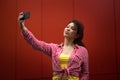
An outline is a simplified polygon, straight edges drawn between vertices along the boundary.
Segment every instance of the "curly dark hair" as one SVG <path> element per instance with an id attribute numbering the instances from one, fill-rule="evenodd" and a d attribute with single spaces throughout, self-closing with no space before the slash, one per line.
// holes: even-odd
<path id="1" fill-rule="evenodd" d="M 82 41 L 84 34 L 84 25 L 80 22 L 77 20 L 73 20 L 69 22 L 69 23 L 73 22 L 71 23 L 75 23 L 73 24 L 77 27 L 77 31 L 78 37 L 74 40 L 74 44 L 77 44 L 81 46 L 85 47 L 85 45 Z"/>

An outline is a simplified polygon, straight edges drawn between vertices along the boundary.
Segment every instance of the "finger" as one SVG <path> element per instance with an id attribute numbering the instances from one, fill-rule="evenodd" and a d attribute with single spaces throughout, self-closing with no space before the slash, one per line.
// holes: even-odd
<path id="1" fill-rule="evenodd" d="M 23 15 L 23 12 L 20 12 L 19 15 Z"/>

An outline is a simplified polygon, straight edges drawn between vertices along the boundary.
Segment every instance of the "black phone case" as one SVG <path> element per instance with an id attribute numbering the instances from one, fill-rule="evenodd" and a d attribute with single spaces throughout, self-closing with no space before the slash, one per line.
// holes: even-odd
<path id="1" fill-rule="evenodd" d="M 30 12 L 28 11 L 29 12 L 24 12 L 23 14 L 23 18 L 20 19 L 23 20 L 30 18 Z"/>

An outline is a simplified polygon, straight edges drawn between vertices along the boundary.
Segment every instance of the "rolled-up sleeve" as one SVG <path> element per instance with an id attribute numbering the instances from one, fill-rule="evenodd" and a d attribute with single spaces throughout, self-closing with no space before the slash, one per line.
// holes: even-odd
<path id="1" fill-rule="evenodd" d="M 82 70 L 81 79 L 79 80 L 89 80 L 89 65 L 88 56 L 88 52 L 86 48 L 84 48 L 83 51 L 83 61 Z"/>

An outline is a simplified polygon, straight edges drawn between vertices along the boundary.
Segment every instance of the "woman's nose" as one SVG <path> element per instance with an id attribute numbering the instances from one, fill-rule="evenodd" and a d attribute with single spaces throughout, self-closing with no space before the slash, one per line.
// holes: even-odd
<path id="1" fill-rule="evenodd" d="M 70 31 L 70 28 L 67 28 L 67 31 Z"/>

